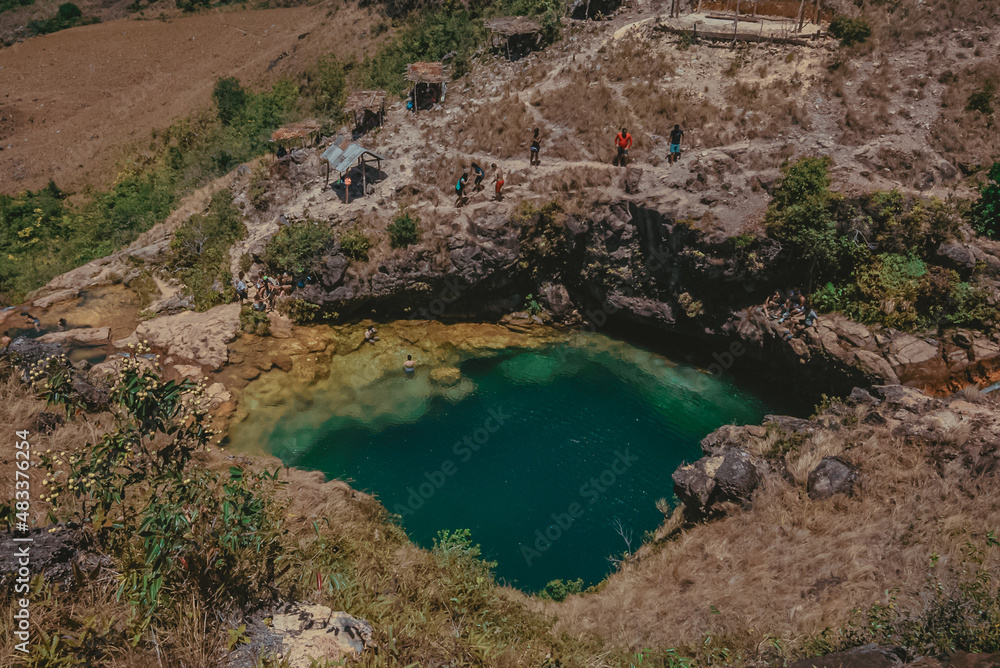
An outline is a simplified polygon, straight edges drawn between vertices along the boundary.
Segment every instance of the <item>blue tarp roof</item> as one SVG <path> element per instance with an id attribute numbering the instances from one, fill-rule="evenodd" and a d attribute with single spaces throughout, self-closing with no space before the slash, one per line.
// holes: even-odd
<path id="1" fill-rule="evenodd" d="M 355 162 L 363 155 L 367 154 L 379 160 L 384 160 L 385 158 L 353 142 L 348 138 L 339 135 L 330 147 L 321 154 L 321 159 L 327 162 L 333 170 L 342 173 L 348 171 Z"/>

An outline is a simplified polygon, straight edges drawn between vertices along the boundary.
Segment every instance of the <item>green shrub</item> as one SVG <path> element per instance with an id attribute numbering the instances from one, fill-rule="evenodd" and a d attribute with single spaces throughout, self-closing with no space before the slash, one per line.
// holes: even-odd
<path id="1" fill-rule="evenodd" d="M 344 232 L 340 238 L 340 247 L 345 256 L 354 261 L 365 262 L 369 260 L 369 251 L 371 247 L 371 242 L 367 235 L 357 229 L 352 229 Z"/>
<path id="2" fill-rule="evenodd" d="M 229 266 L 229 248 L 246 234 L 246 228 L 228 190 L 221 190 L 213 194 L 208 213 L 193 215 L 178 228 L 171 243 L 171 263 L 179 273 L 198 310 L 203 311 L 215 305 L 236 298 Z"/>
<path id="3" fill-rule="evenodd" d="M 993 114 L 993 103 L 995 95 L 995 84 L 991 79 L 987 79 L 980 87 L 971 93 L 967 99 L 965 110 L 969 112 L 978 112 L 987 116 Z"/>
<path id="4" fill-rule="evenodd" d="M 993 164 L 988 173 L 987 180 L 980 189 L 980 196 L 973 204 L 970 210 L 970 222 L 977 233 L 995 239 L 1000 238 L 1000 160 Z"/>
<path id="5" fill-rule="evenodd" d="M 253 309 L 250 305 L 247 304 L 242 306 L 240 313 L 240 330 L 259 336 L 270 336 L 270 318 L 266 312 Z"/>
<path id="6" fill-rule="evenodd" d="M 842 270 L 853 249 L 848 240 L 838 233 L 834 208 L 839 198 L 829 191 L 830 180 L 828 172 L 831 161 L 828 157 L 805 157 L 782 166 L 783 177 L 776 187 L 774 197 L 765 217 L 765 225 L 770 233 L 788 247 L 791 270 L 807 272 L 811 283 L 813 275 L 826 276 L 835 275 Z"/>
<path id="7" fill-rule="evenodd" d="M 833 18 L 829 26 L 829 31 L 831 35 L 841 40 L 841 46 L 851 46 L 855 44 L 864 43 L 871 35 L 871 28 L 868 22 L 864 17 L 852 18 L 842 15 Z"/>
<path id="8" fill-rule="evenodd" d="M 245 108 L 249 97 L 237 78 L 231 77 L 221 77 L 216 80 L 212 95 L 213 100 L 216 104 L 218 117 L 224 125 L 230 125 Z"/>
<path id="9" fill-rule="evenodd" d="M 31 34 L 36 35 L 48 34 L 80 25 L 90 24 L 100 22 L 96 17 L 84 18 L 81 9 L 72 2 L 60 4 L 56 14 L 47 20 L 33 20 L 28 23 L 28 29 Z"/>
<path id="10" fill-rule="evenodd" d="M 313 322 L 320 316 L 320 306 L 303 299 L 284 300 L 279 304 L 279 308 L 297 325 L 305 325 Z M 335 313 L 332 317 L 336 317 Z"/>
<path id="11" fill-rule="evenodd" d="M 583 590 L 583 578 L 575 580 L 568 580 L 556 579 L 548 582 L 544 589 L 537 593 L 540 598 L 547 599 L 559 602 L 564 601 L 569 595 L 578 594 Z"/>
<path id="12" fill-rule="evenodd" d="M 314 111 L 338 119 L 342 114 L 342 108 L 346 98 L 346 82 L 343 65 L 331 54 L 327 54 L 319 59 L 315 65 L 307 70 L 304 75 L 305 82 L 302 93 L 310 99 L 310 104 Z"/>
<path id="13" fill-rule="evenodd" d="M 0 13 L 15 9 L 32 5 L 35 0 L 0 0 Z"/>
<path id="14" fill-rule="evenodd" d="M 324 252 L 333 246 L 335 239 L 333 233 L 325 223 L 310 220 L 298 221 L 282 227 L 268 242 L 262 255 L 263 262 L 274 274 L 286 271 L 295 276 L 316 273 L 322 265 Z"/>
<path id="15" fill-rule="evenodd" d="M 402 211 L 394 218 L 387 228 L 389 234 L 391 247 L 394 248 L 404 248 L 418 242 L 420 237 L 419 224 L 419 219 L 408 212 Z"/>

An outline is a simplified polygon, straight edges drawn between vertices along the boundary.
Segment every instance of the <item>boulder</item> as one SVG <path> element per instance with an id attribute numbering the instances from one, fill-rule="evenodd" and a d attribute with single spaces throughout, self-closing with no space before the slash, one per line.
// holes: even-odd
<path id="1" fill-rule="evenodd" d="M 91 345 L 98 345 L 107 342 L 110 337 L 110 327 L 103 327 L 95 328 L 85 327 L 83 328 L 76 328 L 63 331 L 48 333 L 38 338 L 38 341 L 45 343 L 56 343 L 73 342 Z"/>
<path id="2" fill-rule="evenodd" d="M 543 306 L 551 312 L 556 318 L 563 319 L 571 315 L 575 309 L 574 305 L 565 286 L 559 283 L 546 283 L 541 286 L 539 290 L 539 298 Z"/>
<path id="3" fill-rule="evenodd" d="M 46 359 L 63 355 L 65 351 L 61 344 L 53 342 L 49 343 L 43 342 L 38 339 L 32 339 L 24 337 L 18 337 L 8 347 L 7 352 L 15 357 L 21 367 L 26 368 Z"/>
<path id="4" fill-rule="evenodd" d="M 70 300 L 79 296 L 80 290 L 76 286 L 49 293 L 48 295 L 36 299 L 32 302 L 33 306 L 40 308 L 47 308 L 54 304 Z"/>
<path id="5" fill-rule="evenodd" d="M 205 395 L 208 400 L 210 409 L 214 409 L 223 404 L 233 399 L 231 394 L 222 383 L 217 382 L 208 386 L 205 391 Z"/>
<path id="6" fill-rule="evenodd" d="M 217 306 L 202 313 L 189 311 L 169 316 L 162 316 L 140 323 L 133 334 L 126 338 L 115 342 L 116 346 L 121 347 L 146 341 L 151 346 L 165 350 L 172 356 L 191 360 L 209 369 L 218 369 L 228 361 L 227 344 L 234 340 L 239 326 L 240 304 L 234 303 Z"/>
<path id="7" fill-rule="evenodd" d="M 848 398 L 849 401 L 858 404 L 866 403 L 867 404 L 875 404 L 879 401 L 866 390 L 861 388 L 855 387 L 852 390 Z"/>
<path id="8" fill-rule="evenodd" d="M 172 366 L 181 378 L 189 377 L 196 380 L 201 378 L 204 375 L 200 366 L 177 364 Z"/>
<path id="9" fill-rule="evenodd" d="M 98 410 L 104 408 L 108 405 L 110 399 L 110 395 L 109 391 L 99 384 L 92 383 L 81 378 L 78 378 L 73 381 L 71 386 L 74 393 L 86 407 L 89 410 Z"/>
<path id="10" fill-rule="evenodd" d="M 888 360 L 895 367 L 911 366 L 924 364 L 933 360 L 938 356 L 938 347 L 909 334 L 900 334 L 892 339 L 888 347 Z"/>
<path id="11" fill-rule="evenodd" d="M 285 649 L 285 658 L 291 668 L 307 668 L 318 663 L 331 663 L 357 657 L 367 649 L 374 647 L 372 625 L 364 620 L 360 620 L 345 612 L 336 612 L 325 606 L 294 602 L 272 616 L 272 629 L 279 637 Z"/>
<path id="12" fill-rule="evenodd" d="M 903 665 L 905 651 L 898 647 L 871 644 L 814 658 L 803 659 L 790 664 L 789 668 L 892 668 Z"/>
<path id="13" fill-rule="evenodd" d="M 860 474 L 859 470 L 839 457 L 827 456 L 809 473 L 807 481 L 807 491 L 810 498 L 814 500 L 824 500 L 836 494 L 853 495 L 854 491 L 860 480 Z"/>
<path id="14" fill-rule="evenodd" d="M 672 475 L 675 493 L 683 504 L 688 515 L 696 519 L 719 513 L 719 505 L 728 502 L 747 506 L 761 481 L 761 476 L 747 451 L 737 448 L 731 448 L 718 454 L 704 457 L 693 463 L 679 467 Z"/>
<path id="15" fill-rule="evenodd" d="M 445 387 L 450 387 L 458 384 L 462 378 L 461 371 L 456 367 L 438 367 L 431 370 L 430 375 L 431 380 L 434 384 Z"/>
<path id="16" fill-rule="evenodd" d="M 45 434 L 50 434 L 65 423 L 66 418 L 64 413 L 42 412 L 36 416 L 34 424 L 33 430 Z"/>
<path id="17" fill-rule="evenodd" d="M 901 385 L 876 385 L 871 388 L 875 396 L 885 401 L 890 407 L 900 408 L 914 412 L 918 412 L 934 399 L 915 388 Z"/>

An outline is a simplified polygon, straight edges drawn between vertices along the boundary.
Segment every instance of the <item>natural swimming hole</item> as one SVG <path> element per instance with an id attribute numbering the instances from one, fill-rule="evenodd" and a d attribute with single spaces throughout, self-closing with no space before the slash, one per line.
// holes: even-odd
<path id="1" fill-rule="evenodd" d="M 659 498 L 672 499 L 672 472 L 683 462 L 700 458 L 699 440 L 721 425 L 757 423 L 773 407 L 764 397 L 730 380 L 606 337 L 591 335 L 541 347 L 501 350 L 454 360 L 462 379 L 431 379 L 432 365 L 422 365 L 411 378 L 399 367 L 359 376 L 338 373 L 277 405 L 250 407 L 248 418 L 231 429 L 230 441 L 237 450 L 251 443 L 281 458 L 287 465 L 324 472 L 328 478 L 346 479 L 356 488 L 376 495 L 418 544 L 429 548 L 440 530 L 469 529 L 501 581 L 534 592 L 553 579 L 583 579 L 585 587 L 597 583 L 613 569 L 609 558 L 640 546 L 645 532 L 656 529 L 664 517 L 655 505 Z M 366 346 L 350 355 L 361 355 L 354 364 L 367 365 Z"/>

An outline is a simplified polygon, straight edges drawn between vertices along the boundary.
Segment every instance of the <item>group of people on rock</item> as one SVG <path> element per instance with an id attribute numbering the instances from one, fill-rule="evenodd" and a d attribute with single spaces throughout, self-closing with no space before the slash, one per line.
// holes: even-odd
<path id="1" fill-rule="evenodd" d="M 809 328 L 815 326 L 818 321 L 818 315 L 803 292 L 796 288 L 790 288 L 785 295 L 779 289 L 768 297 L 761 309 L 766 316 L 780 324 L 788 323 L 784 339 L 788 340 L 799 335 Z"/>
<path id="2" fill-rule="evenodd" d="M 618 166 L 626 166 L 629 162 L 629 151 L 633 144 L 633 137 L 624 126 L 614 139 L 616 155 L 612 163 Z M 668 164 L 674 164 L 679 160 L 684 132 L 676 123 L 670 134 Z M 540 165 L 541 133 L 539 128 L 533 128 L 529 145 L 529 166 L 536 167 Z M 456 183 L 456 207 L 460 208 L 468 202 L 467 189 L 470 176 L 469 171 L 464 171 Z M 501 201 L 503 197 L 502 190 L 505 182 L 503 170 L 495 163 L 491 163 L 490 168 L 494 176 L 492 183 L 495 184 L 495 194 L 491 201 Z M 485 169 L 475 162 L 471 162 L 471 169 L 474 179 L 472 189 L 474 193 L 483 190 L 482 183 L 486 175 Z"/>
<path id="3" fill-rule="evenodd" d="M 240 272 L 233 284 L 237 295 L 241 303 L 249 302 L 255 311 L 266 312 L 274 309 L 278 299 L 288 297 L 296 285 L 293 278 L 286 270 L 277 278 L 262 274 L 257 277 L 256 281 L 251 280 L 245 276 L 245 272 Z M 305 282 L 299 281 L 299 287 L 303 286 Z"/>
<path id="4" fill-rule="evenodd" d="M 490 169 L 494 177 L 491 183 L 495 185 L 495 194 L 491 201 L 501 201 L 503 197 L 502 191 L 505 182 L 503 170 L 495 163 L 491 163 Z M 468 202 L 467 192 L 469 177 L 469 172 L 465 171 L 456 183 L 456 207 L 460 208 Z M 476 162 L 472 162 L 470 167 L 474 176 L 474 180 L 472 188 L 472 192 L 479 192 L 484 189 L 483 182 L 486 176 L 486 170 Z"/>

